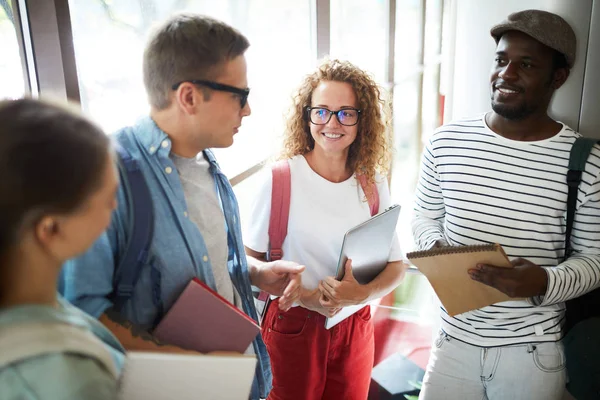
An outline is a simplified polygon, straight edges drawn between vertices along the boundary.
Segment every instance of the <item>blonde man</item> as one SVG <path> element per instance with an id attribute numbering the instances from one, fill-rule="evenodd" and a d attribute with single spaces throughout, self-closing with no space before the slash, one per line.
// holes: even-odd
<path id="1" fill-rule="evenodd" d="M 127 212 L 130 199 L 121 186 L 118 194 L 119 206 L 108 230 L 88 253 L 68 264 L 63 275 L 64 295 L 76 305 L 104 322 L 129 350 L 178 351 L 171 346 L 161 346 L 148 334 L 192 278 L 199 278 L 252 317 L 257 318 L 250 288 L 252 284 L 270 293 L 283 296 L 282 309 L 289 308 L 299 294 L 300 273 L 304 267 L 284 262 L 265 263 L 245 256 L 241 239 L 238 208 L 232 189 L 209 148 L 223 148 L 231 145 L 244 117 L 250 115 L 245 53 L 250 43 L 241 33 L 221 22 L 204 16 L 183 14 L 173 17 L 155 31 L 144 53 L 144 80 L 151 108 L 150 116 L 142 119 L 134 126 L 124 128 L 115 134 L 115 139 L 138 163 L 151 193 L 155 216 L 155 226 L 151 253 L 142 269 L 130 299 L 118 310 L 114 309 L 115 267 L 126 246 L 129 219 Z M 269 359 L 263 342 L 259 335 L 247 351 L 257 354 L 259 361 L 251 398 L 266 397 L 270 389 L 271 381 Z"/>

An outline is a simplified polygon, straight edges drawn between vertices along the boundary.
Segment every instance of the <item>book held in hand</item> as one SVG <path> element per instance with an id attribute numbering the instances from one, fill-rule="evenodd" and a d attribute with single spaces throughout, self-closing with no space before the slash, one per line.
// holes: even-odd
<path id="1" fill-rule="evenodd" d="M 153 335 L 162 342 L 203 353 L 218 351 L 230 351 L 244 353 L 255 338 L 260 332 L 260 328 L 256 322 L 197 278 L 189 283 L 175 303 L 154 330 Z"/>
<path id="2" fill-rule="evenodd" d="M 471 279 L 467 271 L 476 267 L 477 264 L 486 264 L 498 267 L 514 268 L 499 243 L 487 245 L 455 246 L 440 247 L 425 251 L 420 251 L 408 253 L 407 257 L 427 278 L 448 314 L 453 316 L 500 302 L 516 300 L 492 287 Z"/>

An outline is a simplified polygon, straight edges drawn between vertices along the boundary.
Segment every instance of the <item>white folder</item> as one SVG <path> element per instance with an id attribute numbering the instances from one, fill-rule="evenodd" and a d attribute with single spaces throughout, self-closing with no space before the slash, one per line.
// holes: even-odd
<path id="1" fill-rule="evenodd" d="M 186 355 L 144 352 L 128 352 L 124 370 L 119 383 L 119 400 L 158 400 L 169 399 L 186 400 L 209 399 L 214 400 L 249 399 L 251 385 L 255 374 L 256 356 L 232 355 Z"/>

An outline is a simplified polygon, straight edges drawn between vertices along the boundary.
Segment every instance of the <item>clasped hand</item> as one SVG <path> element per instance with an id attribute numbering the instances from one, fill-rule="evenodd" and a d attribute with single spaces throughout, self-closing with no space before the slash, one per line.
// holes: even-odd
<path id="1" fill-rule="evenodd" d="M 334 277 L 327 277 L 319 283 L 319 289 L 322 295 L 320 299 L 321 305 L 325 307 L 344 307 L 352 305 L 361 304 L 367 300 L 369 294 L 367 288 L 356 280 L 353 274 L 352 267 L 352 261 L 348 259 L 345 265 L 345 270 L 343 279 L 339 281 Z"/>

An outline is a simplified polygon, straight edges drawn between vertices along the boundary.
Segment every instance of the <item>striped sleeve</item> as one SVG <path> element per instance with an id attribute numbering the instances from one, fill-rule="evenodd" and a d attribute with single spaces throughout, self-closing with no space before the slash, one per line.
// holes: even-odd
<path id="1" fill-rule="evenodd" d="M 600 172 L 600 161 L 598 144 L 589 157 L 579 190 L 577 207 L 572 229 L 571 244 L 574 253 L 569 259 L 554 267 L 545 268 L 548 274 L 548 286 L 545 296 L 538 298 L 533 302 L 542 305 L 549 305 L 558 303 L 578 297 L 595 289 L 600 286 Z"/>
<path id="2" fill-rule="evenodd" d="M 440 184 L 440 180 L 435 161 L 435 157 L 432 151 L 432 145 L 431 140 L 423 152 L 419 177 L 415 193 L 414 212 L 412 223 L 412 229 L 417 248 L 422 249 L 428 249 L 432 247 L 437 240 L 444 239 L 444 224 L 445 212 L 444 201 Z"/>

